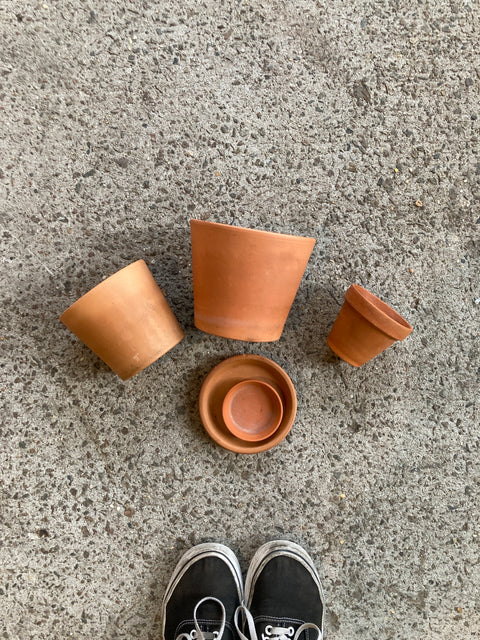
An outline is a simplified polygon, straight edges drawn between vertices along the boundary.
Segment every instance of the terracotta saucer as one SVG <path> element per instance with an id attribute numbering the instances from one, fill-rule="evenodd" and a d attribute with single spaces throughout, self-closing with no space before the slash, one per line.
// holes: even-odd
<path id="1" fill-rule="evenodd" d="M 199 411 L 202 422 L 206 430 L 213 439 L 224 448 L 239 453 L 258 453 L 272 448 L 282 441 L 288 434 L 292 426 L 296 415 L 297 401 L 295 389 L 289 376 L 280 366 L 271 360 L 261 356 L 248 354 L 236 356 L 226 359 L 212 369 L 206 378 L 201 389 L 199 399 Z M 279 394 L 282 403 L 283 414 L 280 424 L 273 434 L 265 439 L 258 442 L 247 441 L 238 437 L 229 431 L 226 425 L 222 414 L 225 397 L 232 387 L 245 380 L 256 380 L 267 383 Z"/>
<path id="2" fill-rule="evenodd" d="M 231 433 L 241 439 L 253 442 L 264 440 L 271 436 L 280 425 L 283 415 L 283 405 L 281 397 L 271 385 L 263 381 L 255 380 L 245 380 L 233 386 L 225 396 L 222 407 L 222 414 L 225 424 Z"/>

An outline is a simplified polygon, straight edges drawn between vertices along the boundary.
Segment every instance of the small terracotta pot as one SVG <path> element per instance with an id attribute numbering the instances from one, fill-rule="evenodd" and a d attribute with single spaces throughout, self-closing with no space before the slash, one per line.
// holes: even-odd
<path id="1" fill-rule="evenodd" d="M 254 342 L 274 341 L 279 339 L 315 243 L 315 239 L 256 230 L 191 219 L 192 262 L 195 320 L 196 327 L 208 333 L 228 338 Z"/>
<path id="2" fill-rule="evenodd" d="M 202 422 L 207 432 L 219 445 L 233 452 L 248 454 L 263 452 L 279 444 L 288 434 L 291 429 L 295 419 L 297 407 L 297 400 L 294 386 L 289 376 L 278 364 L 267 358 L 256 355 L 248 354 L 231 357 L 221 362 L 211 370 L 202 385 L 199 397 L 199 411 Z M 278 427 L 268 436 L 259 441 L 245 439 L 244 434 L 236 435 L 227 426 L 224 419 L 226 407 L 229 403 L 228 394 L 234 388 L 246 381 L 251 382 L 256 381 L 265 383 L 279 395 L 282 407 L 282 415 Z"/>
<path id="3" fill-rule="evenodd" d="M 257 442 L 266 439 L 272 435 L 280 425 L 283 415 L 283 404 L 280 396 L 271 385 L 263 381 L 253 379 L 240 382 L 233 386 L 226 395 L 222 407 L 222 413 L 225 424 L 231 433 L 237 437 L 246 441 Z"/>
<path id="4" fill-rule="evenodd" d="M 59 318 L 62 322 L 124 380 L 133 376 L 148 366 L 171 349 L 183 339 L 184 333 L 144 261 L 138 260 L 107 278 L 71 305 Z"/>
<path id="5" fill-rule="evenodd" d="M 328 345 L 340 358 L 357 367 L 362 365 L 386 349 L 396 341 L 405 339 L 412 332 L 412 326 L 395 311 L 380 299 L 359 285 L 354 284 L 350 286 L 345 295 L 345 301 L 327 339 Z"/>

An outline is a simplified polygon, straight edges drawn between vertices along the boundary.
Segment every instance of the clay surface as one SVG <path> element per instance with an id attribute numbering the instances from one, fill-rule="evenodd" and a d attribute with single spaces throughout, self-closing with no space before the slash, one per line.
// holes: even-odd
<path id="1" fill-rule="evenodd" d="M 479 435 L 480 215 L 479 3 L 474 1 L 402 0 L 230 1 L 0 0 L 0 639 L 11 640 L 158 640 L 159 604 L 176 560 L 193 543 L 213 539 L 233 545 L 245 569 L 255 549 L 267 539 L 288 536 L 307 546 L 320 569 L 327 601 L 327 640 L 478 640 L 480 633 L 479 585 L 480 445 Z M 252 345 L 205 334 L 194 327 L 189 220 L 193 218 L 312 237 L 317 240 L 279 342 Z M 62 311 L 103 277 L 143 257 L 187 335 L 178 346 L 126 384 L 57 321 Z M 227 357 L 252 351 L 280 363 L 295 384 L 299 409 L 292 429 L 284 442 L 264 453 L 242 457 L 214 444 L 201 425 L 197 404 L 201 385 L 213 367 Z M 412 334 L 357 370 L 332 354 L 325 340 L 353 281 L 378 294 L 413 325 Z"/>

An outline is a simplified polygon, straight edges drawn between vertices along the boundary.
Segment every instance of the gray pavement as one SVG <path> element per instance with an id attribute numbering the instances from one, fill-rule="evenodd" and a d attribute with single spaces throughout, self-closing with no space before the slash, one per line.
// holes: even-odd
<path id="1" fill-rule="evenodd" d="M 211 539 L 232 545 L 245 569 L 255 548 L 269 538 L 286 537 L 306 545 L 318 565 L 327 598 L 327 635 L 330 640 L 469 640 L 480 636 L 479 502 L 480 122 L 479 3 L 439 1 L 162 1 L 2 0 L 0 7 L 1 210 L 0 639 L 158 639 L 159 602 L 178 556 L 193 543 Z M 317 237 L 317 243 L 281 339 L 272 344 L 247 344 L 206 335 L 194 328 L 189 230 L 190 217 Z M 104 277 L 139 257 L 146 260 L 185 330 L 186 340 L 145 371 L 125 384 L 58 322 L 62 310 Z M 272 358 L 288 371 L 298 391 L 299 411 L 290 436 L 276 449 L 254 456 L 235 455 L 215 445 L 203 430 L 196 407 L 200 385 L 211 368 L 227 356 L 252 352 Z M 335 357 L 324 342 L 351 282 L 362 284 L 392 305 L 415 326 L 411 336 L 358 370 Z"/>

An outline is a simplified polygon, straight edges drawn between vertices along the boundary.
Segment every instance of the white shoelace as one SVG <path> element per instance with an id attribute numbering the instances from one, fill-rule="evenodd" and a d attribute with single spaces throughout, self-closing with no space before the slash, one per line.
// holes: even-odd
<path id="1" fill-rule="evenodd" d="M 266 627 L 265 632 L 262 636 L 262 640 L 299 640 L 300 635 L 307 629 L 312 629 L 317 632 L 317 636 L 316 640 L 322 640 L 323 636 L 322 632 L 318 626 L 312 623 L 304 623 L 294 632 L 294 627 L 273 627 L 271 624 Z M 241 640 L 258 640 L 253 617 L 249 610 L 244 605 L 240 605 L 235 612 L 234 621 L 236 628 Z M 241 631 L 238 620 L 240 612 L 242 613 L 247 623 L 250 639 Z"/>
<path id="2" fill-rule="evenodd" d="M 226 618 L 226 613 L 225 608 L 222 602 L 216 598 L 212 597 L 205 597 L 199 601 L 195 607 L 193 614 L 194 628 L 188 633 L 186 632 L 178 635 L 176 640 L 221 640 L 225 628 Z M 222 617 L 220 623 L 220 627 L 218 631 L 211 632 L 204 632 L 200 629 L 197 618 L 197 611 L 200 605 L 207 601 L 214 601 L 220 606 L 222 613 Z"/>

